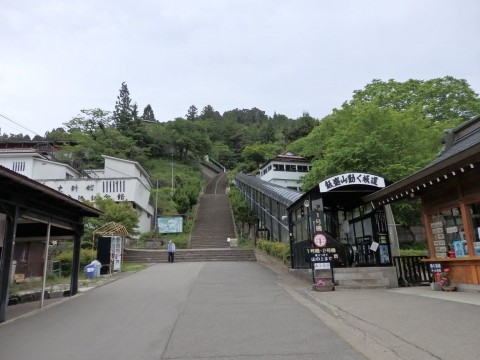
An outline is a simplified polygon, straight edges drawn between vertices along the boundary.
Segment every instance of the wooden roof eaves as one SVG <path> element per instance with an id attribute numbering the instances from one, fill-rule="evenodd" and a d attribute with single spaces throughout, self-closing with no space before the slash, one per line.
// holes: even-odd
<path id="1" fill-rule="evenodd" d="M 389 203 L 404 199 L 403 193 L 415 196 L 419 191 L 427 187 L 427 183 L 431 187 L 430 180 L 434 184 L 438 183 L 441 178 L 447 177 L 470 166 L 475 167 L 475 164 L 480 163 L 480 142 L 442 161 L 426 167 L 419 171 L 385 188 L 362 198 L 366 202 L 373 202 L 379 205 L 386 202 Z"/>
<path id="2" fill-rule="evenodd" d="M 31 190 L 40 192 L 41 193 L 56 200 L 66 204 L 67 205 L 78 210 L 84 216 L 97 217 L 103 214 L 100 210 L 96 209 L 70 197 L 55 190 L 49 187 L 29 178 L 10 170 L 0 165 L 0 176 L 23 186 Z"/>

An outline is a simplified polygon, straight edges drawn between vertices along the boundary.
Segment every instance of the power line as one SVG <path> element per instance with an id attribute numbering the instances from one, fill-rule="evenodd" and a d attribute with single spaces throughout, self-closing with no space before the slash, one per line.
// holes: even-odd
<path id="1" fill-rule="evenodd" d="M 42 138 L 44 137 L 31 130 L 16 122 L 10 119 L 4 115 L 0 113 L 0 117 L 4 118 L 5 119 L 22 128 L 28 131 L 29 132 L 34 134 Z"/>

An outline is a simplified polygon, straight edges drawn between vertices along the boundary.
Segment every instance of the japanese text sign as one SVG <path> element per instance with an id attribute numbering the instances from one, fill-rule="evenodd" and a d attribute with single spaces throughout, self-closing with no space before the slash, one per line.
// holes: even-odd
<path id="1" fill-rule="evenodd" d="M 351 185 L 368 185 L 380 188 L 385 188 L 385 182 L 384 178 L 370 174 L 364 173 L 346 173 L 329 178 L 319 183 L 320 192 L 324 193 L 339 187 Z"/>

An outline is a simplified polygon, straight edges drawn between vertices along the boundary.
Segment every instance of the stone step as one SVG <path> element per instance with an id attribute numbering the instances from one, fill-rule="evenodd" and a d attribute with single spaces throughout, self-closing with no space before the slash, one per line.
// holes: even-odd
<path id="1" fill-rule="evenodd" d="M 344 273 L 336 271 L 335 272 L 335 279 L 341 281 L 339 280 L 357 279 L 361 280 L 366 278 L 371 279 L 380 279 L 384 278 L 384 274 L 381 272 L 371 272 L 367 273 L 361 272 L 352 272 Z"/>
<path id="2" fill-rule="evenodd" d="M 383 285 L 360 285 L 362 286 L 356 285 L 335 285 L 335 289 L 336 291 L 347 290 L 368 290 L 381 289 L 385 289 L 389 288 L 389 286 Z"/>
<path id="3" fill-rule="evenodd" d="M 219 248 L 227 248 L 229 245 L 226 238 L 235 238 L 235 229 L 229 199 L 226 190 L 228 180 L 225 173 L 218 173 L 208 181 L 203 194 L 200 196 L 197 214 L 190 238 L 190 247 L 194 249 Z"/>
<path id="4" fill-rule="evenodd" d="M 388 287 L 389 283 L 388 279 L 382 278 L 374 279 L 368 278 L 346 279 L 339 280 L 338 278 L 335 278 L 335 282 L 340 286 L 356 287 L 375 286 L 384 287 Z"/>
<path id="5" fill-rule="evenodd" d="M 394 267 L 356 267 L 352 268 L 334 268 L 335 289 L 341 290 L 342 289 L 373 289 L 388 288 L 395 285 L 396 279 L 396 271 Z"/>
<path id="6" fill-rule="evenodd" d="M 205 261 L 256 261 L 255 255 L 253 250 L 235 249 L 182 249 L 175 252 L 175 257 L 176 261 L 204 262 Z M 163 250 L 125 249 L 123 259 L 124 262 L 137 263 L 148 263 L 167 262 L 168 256 L 167 252 Z"/>

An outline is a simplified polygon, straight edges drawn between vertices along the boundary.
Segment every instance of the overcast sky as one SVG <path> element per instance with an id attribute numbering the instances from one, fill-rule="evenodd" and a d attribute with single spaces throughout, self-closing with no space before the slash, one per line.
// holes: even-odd
<path id="1" fill-rule="evenodd" d="M 476 93 L 480 93 L 480 0 L 329 0 L 90 0 L 3 0 L 0 9 L 0 114 L 24 127 L 18 126 L 0 116 L 1 133 L 41 135 L 68 122 L 83 109 L 99 108 L 112 111 L 122 83 L 127 83 L 132 101 L 138 104 L 140 115 L 147 104 L 152 106 L 157 120 L 166 121 L 185 116 L 190 105 L 194 105 L 200 110 L 208 104 L 221 113 L 228 110 L 257 107 L 272 116 L 275 112 L 296 119 L 306 112 L 319 120 L 351 98 L 353 91 L 362 88 L 374 79 L 405 81 L 411 78 L 425 80 L 449 75 L 467 81 Z"/>

